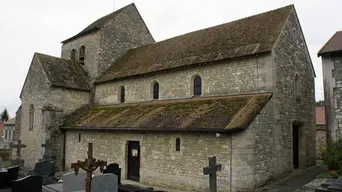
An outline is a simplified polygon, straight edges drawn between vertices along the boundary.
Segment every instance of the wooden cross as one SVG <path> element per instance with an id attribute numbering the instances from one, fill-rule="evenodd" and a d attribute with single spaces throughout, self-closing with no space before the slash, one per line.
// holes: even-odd
<path id="1" fill-rule="evenodd" d="M 22 148 L 26 148 L 26 145 L 21 143 L 23 142 L 20 140 L 19 139 L 17 144 L 12 144 L 11 142 L 10 147 L 12 148 L 16 148 L 17 149 L 16 154 L 17 154 L 17 158 L 20 159 L 21 157 L 21 150 Z"/>
<path id="2" fill-rule="evenodd" d="M 204 175 L 209 175 L 209 191 L 212 192 L 217 192 L 217 173 L 219 170 L 220 172 L 222 168 L 221 164 L 216 164 L 216 156 L 212 156 L 214 157 L 209 157 L 209 165 L 208 167 L 204 167 L 203 170 Z"/>
<path id="3" fill-rule="evenodd" d="M 93 158 L 93 145 L 92 143 L 88 143 L 88 158 L 83 161 L 77 161 L 77 163 L 73 163 L 71 164 L 71 168 L 75 170 L 75 174 L 77 175 L 80 168 L 86 171 L 87 175 L 86 179 L 85 180 L 85 192 L 91 192 L 92 173 L 99 167 L 100 167 L 100 171 L 103 172 L 105 166 L 107 166 L 107 161 L 97 160 L 97 162 L 95 158 Z"/>

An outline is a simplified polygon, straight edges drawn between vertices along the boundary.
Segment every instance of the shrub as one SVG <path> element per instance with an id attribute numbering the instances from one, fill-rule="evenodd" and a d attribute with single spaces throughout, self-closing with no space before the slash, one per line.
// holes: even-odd
<path id="1" fill-rule="evenodd" d="M 342 139 L 339 139 L 338 141 L 331 143 L 331 145 L 326 149 L 322 151 L 321 156 L 324 162 L 328 167 L 329 170 L 335 170 L 340 176 L 342 173 Z"/>

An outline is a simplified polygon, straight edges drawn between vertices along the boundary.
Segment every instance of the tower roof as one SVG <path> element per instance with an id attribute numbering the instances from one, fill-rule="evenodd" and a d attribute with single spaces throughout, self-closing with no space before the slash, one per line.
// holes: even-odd
<path id="1" fill-rule="evenodd" d="M 318 57 L 321 56 L 326 53 L 330 53 L 340 51 L 342 51 L 342 31 L 337 31 L 328 41 L 319 51 L 318 53 Z"/>

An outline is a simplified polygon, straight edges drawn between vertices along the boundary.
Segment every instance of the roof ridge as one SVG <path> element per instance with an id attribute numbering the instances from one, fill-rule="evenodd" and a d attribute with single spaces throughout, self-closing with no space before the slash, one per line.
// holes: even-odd
<path id="1" fill-rule="evenodd" d="M 333 38 L 337 35 L 338 31 L 336 32 L 335 32 L 333 36 L 326 42 L 320 50 L 319 49 L 317 56 L 318 54 L 318 58 L 320 56 L 320 52 L 323 51 L 324 48 L 330 43 Z"/>
<path id="2" fill-rule="evenodd" d="M 195 33 L 199 31 L 206 30 L 217 27 L 225 25 L 229 25 L 243 20 L 251 18 L 257 16 L 267 14 L 269 13 L 278 11 L 283 9 L 290 8 L 290 7 L 293 8 L 294 6 L 295 5 L 291 4 L 289 5 L 275 9 L 260 13 L 255 14 L 242 18 L 236 20 L 230 21 L 220 24 L 203 28 L 189 32 L 172 37 L 164 40 L 149 44 L 140 47 L 142 47 L 147 46 L 153 44 L 165 41 L 175 38 L 185 35 Z M 138 48 L 140 48 L 139 46 Z"/>

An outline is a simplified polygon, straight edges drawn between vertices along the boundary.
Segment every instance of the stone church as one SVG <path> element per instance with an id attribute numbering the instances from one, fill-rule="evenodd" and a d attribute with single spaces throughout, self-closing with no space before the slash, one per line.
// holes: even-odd
<path id="1" fill-rule="evenodd" d="M 31 168 L 43 155 L 54 156 L 57 160 L 59 169 L 70 170 L 70 164 L 86 157 L 87 143 L 91 141 L 94 145 L 94 157 L 112 163 L 117 161 L 122 169 L 122 179 L 128 179 L 148 185 L 178 189 L 184 191 L 204 191 L 208 189 L 208 175 L 203 175 L 203 168 L 208 166 L 208 157 L 215 156 L 222 169 L 218 174 L 218 191 L 253 191 L 268 181 L 282 177 L 296 169 L 301 169 L 315 165 L 315 112 L 314 83 L 315 73 L 297 14 L 293 5 L 288 6 L 235 21 L 189 33 L 158 42 L 155 41 L 134 4 L 133 3 L 95 21 L 79 33 L 62 42 L 61 58 L 35 52 L 20 95 L 21 105 L 17 113 L 17 135 L 27 147 L 22 150 L 22 156 L 25 160 L 25 166 Z"/>

